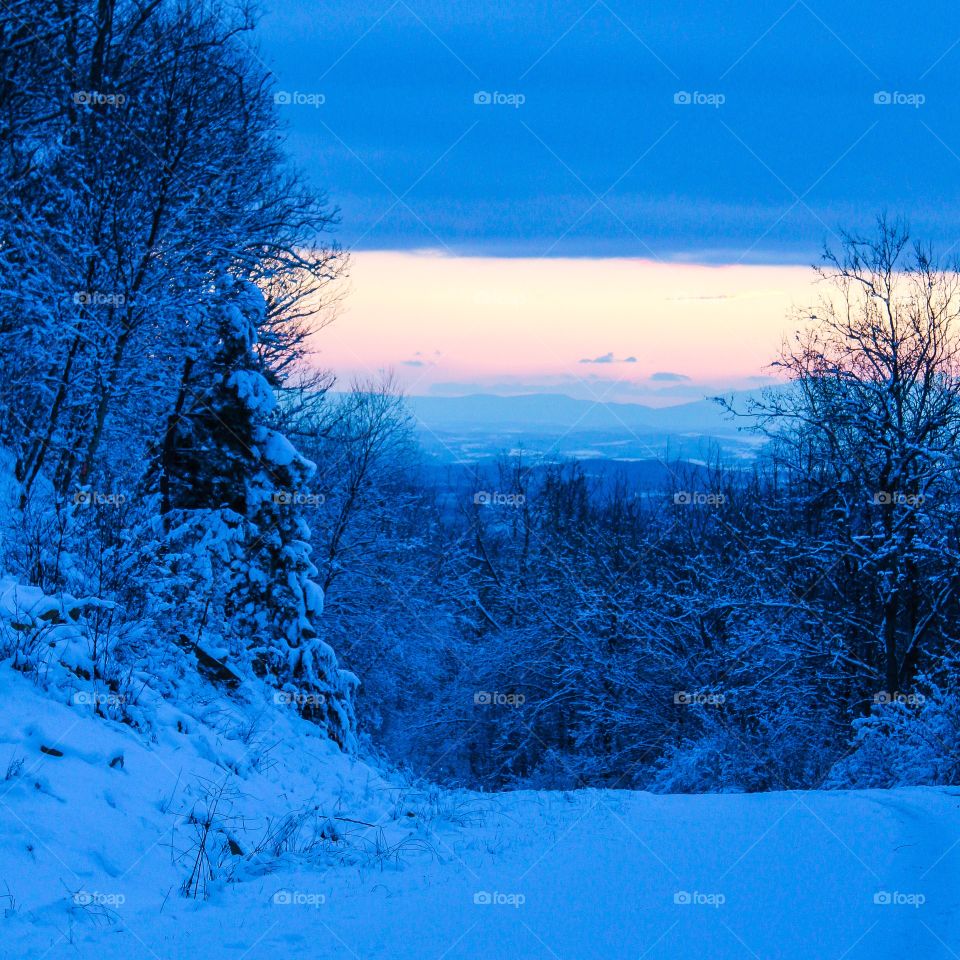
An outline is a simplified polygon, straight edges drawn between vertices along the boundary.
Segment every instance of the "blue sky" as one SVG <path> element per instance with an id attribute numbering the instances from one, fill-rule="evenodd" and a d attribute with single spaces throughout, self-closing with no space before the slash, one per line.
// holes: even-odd
<path id="1" fill-rule="evenodd" d="M 890 3 L 756 2 L 642 4 L 618 1 L 488 4 L 407 0 L 321 4 L 295 0 L 266 0 L 259 35 L 260 53 L 277 75 L 277 89 L 312 101 L 283 105 L 293 156 L 342 209 L 341 243 L 357 251 L 434 249 L 457 255 L 598 257 L 625 256 L 701 262 L 810 263 L 838 225 L 866 226 L 879 210 L 908 214 L 915 232 L 949 248 L 960 225 L 960 10 L 940 2 L 907 7 Z M 474 103 L 481 91 L 502 102 Z"/>

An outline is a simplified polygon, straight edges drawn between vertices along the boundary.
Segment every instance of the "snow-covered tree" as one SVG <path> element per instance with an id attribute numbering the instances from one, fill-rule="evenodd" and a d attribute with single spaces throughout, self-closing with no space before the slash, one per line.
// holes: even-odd
<path id="1" fill-rule="evenodd" d="M 783 502 L 798 518 L 778 548 L 784 570 L 799 564 L 812 573 L 804 596 L 848 617 L 839 635 L 843 656 L 866 665 L 870 687 L 858 691 L 868 701 L 878 691 L 891 695 L 908 687 L 925 657 L 937 656 L 956 633 L 958 537 L 960 518 L 960 282 L 955 267 L 938 264 L 929 250 L 911 243 L 903 226 L 881 220 L 875 237 L 846 236 L 841 253 L 827 253 L 821 273 L 826 293 L 777 364 L 791 384 L 751 407 L 774 442 L 775 461 L 790 485 Z"/>
<path id="2" fill-rule="evenodd" d="M 205 588 L 202 611 L 195 601 L 189 604 L 196 627 L 195 635 L 183 634 L 203 656 L 217 661 L 239 680 L 250 669 L 277 690 L 279 698 L 326 727 L 336 741 L 345 746 L 353 744 L 352 677 L 339 669 L 332 649 L 320 639 L 315 621 L 322 611 L 323 590 L 311 579 L 318 573 L 310 558 L 310 531 L 302 516 L 302 503 L 311 497 L 309 483 L 315 469 L 270 422 L 278 401 L 255 350 L 258 326 L 263 322 L 267 305 L 255 285 L 224 276 L 218 283 L 212 307 L 216 345 L 209 362 L 195 366 L 188 400 L 171 424 L 158 453 L 158 471 L 173 549 L 181 560 L 173 567 L 188 595 Z"/>

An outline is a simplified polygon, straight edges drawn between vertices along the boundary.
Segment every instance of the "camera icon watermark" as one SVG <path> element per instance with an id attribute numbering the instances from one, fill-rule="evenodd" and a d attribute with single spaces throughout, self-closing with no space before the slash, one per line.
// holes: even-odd
<path id="1" fill-rule="evenodd" d="M 926 903 L 926 898 L 925 894 L 919 893 L 908 893 L 897 891 L 877 891 L 873 896 L 873 904 L 883 906 L 910 906 L 917 909 Z"/>
<path id="2" fill-rule="evenodd" d="M 717 909 L 727 901 L 724 893 L 708 893 L 697 891 L 688 891 L 682 890 L 674 893 L 673 898 L 674 904 L 685 906 L 689 905 L 704 906 L 709 906 Z"/>
<path id="3" fill-rule="evenodd" d="M 75 492 L 73 499 L 74 504 L 78 506 L 109 506 L 118 507 L 126 503 L 127 499 L 125 494 L 104 493 L 88 490 L 79 490 Z"/>
<path id="4" fill-rule="evenodd" d="M 493 105 L 511 106 L 516 109 L 522 106 L 526 101 L 525 95 L 521 93 L 504 93 L 497 91 L 490 92 L 481 90 L 474 93 L 473 98 L 473 104 L 482 106 Z"/>
<path id="5" fill-rule="evenodd" d="M 526 696 L 522 694 L 506 693 L 483 691 L 479 691 L 474 694 L 474 705 L 506 706 L 518 707 L 523 705 L 526 701 Z"/>
<path id="6" fill-rule="evenodd" d="M 685 691 L 678 691 L 674 693 L 673 699 L 674 705 L 697 706 L 721 706 L 726 702 L 726 698 L 724 694 L 712 693 L 692 693 Z"/>
<path id="7" fill-rule="evenodd" d="M 879 491 L 873 494 L 872 503 L 877 505 L 920 506 L 924 504 L 926 498 L 921 494 L 908 494 L 900 492 Z"/>
<path id="8" fill-rule="evenodd" d="M 72 701 L 75 705 L 82 706 L 106 706 L 117 707 L 122 706 L 127 703 L 128 698 L 124 695 L 109 693 L 104 693 L 93 691 L 78 691 L 72 695 Z"/>
<path id="9" fill-rule="evenodd" d="M 127 101 L 127 95 L 120 93 L 105 93 L 98 91 L 75 91 L 72 97 L 73 103 L 77 105 L 104 106 L 123 106 Z"/>
<path id="10" fill-rule="evenodd" d="M 280 691 L 276 691 L 273 696 L 274 703 L 278 705 L 293 705 L 299 707 L 320 707 L 326 703 L 326 697 L 322 694 L 308 694 L 296 692 Z"/>
<path id="11" fill-rule="evenodd" d="M 492 507 L 499 506 L 519 507 L 526 503 L 526 498 L 524 494 L 507 493 L 484 491 L 477 491 L 472 498 L 475 505 Z"/>
<path id="12" fill-rule="evenodd" d="M 283 889 L 273 894 L 272 901 L 273 905 L 288 906 L 311 906 L 315 908 L 321 906 L 326 903 L 326 896 L 323 894 L 294 890 Z"/>
<path id="13" fill-rule="evenodd" d="M 883 705 L 898 703 L 907 706 L 921 706 L 926 703 L 926 698 L 923 694 L 913 693 L 908 694 L 899 692 L 880 691 L 874 695 L 873 700 L 874 704 Z"/>
<path id="14" fill-rule="evenodd" d="M 677 91 L 673 94 L 673 101 L 675 105 L 711 106 L 716 109 L 723 105 L 726 101 L 725 94 L 717 92 L 712 93 L 708 93 L 697 91 L 688 91 L 683 90 Z"/>
<path id="15" fill-rule="evenodd" d="M 727 500 L 726 495 L 722 493 L 701 492 L 693 491 L 680 491 L 673 494 L 673 502 L 678 505 L 713 506 L 721 506 L 725 504 Z"/>
<path id="16" fill-rule="evenodd" d="M 97 891 L 85 891 L 81 890 L 73 894 L 72 899 L 75 905 L 84 907 L 93 906 L 110 907 L 110 908 L 122 906 L 126 901 L 126 896 L 121 893 L 105 893 Z"/>
<path id="17" fill-rule="evenodd" d="M 924 94 L 920 93 L 908 93 L 897 91 L 876 91 L 873 96 L 873 104 L 878 105 L 909 106 L 917 109 L 926 103 L 926 98 Z"/>
<path id="18" fill-rule="evenodd" d="M 494 891 L 479 891 L 473 894 L 473 901 L 474 905 L 489 906 L 494 905 L 511 906 L 516 909 L 523 905 L 526 901 L 525 895 L 521 893 L 505 893 Z"/>
<path id="19" fill-rule="evenodd" d="M 73 301 L 74 305 L 91 306 L 121 307 L 126 303 L 125 294 L 107 293 L 99 291 L 78 291 L 73 294 Z"/>
<path id="20" fill-rule="evenodd" d="M 316 109 L 325 104 L 326 100 L 325 94 L 317 92 L 287 91 L 284 90 L 274 93 L 274 103 L 281 106 L 309 106 Z"/>
<path id="21" fill-rule="evenodd" d="M 272 495 L 272 502 L 279 505 L 314 506 L 322 506 L 325 502 L 325 494 L 307 493 L 298 491 L 280 490 L 275 490 Z"/>

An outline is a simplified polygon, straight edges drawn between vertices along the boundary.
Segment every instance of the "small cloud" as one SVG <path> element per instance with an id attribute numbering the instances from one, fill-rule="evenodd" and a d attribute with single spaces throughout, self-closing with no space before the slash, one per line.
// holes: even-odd
<path id="1" fill-rule="evenodd" d="M 593 358 L 583 358 L 579 360 L 579 364 L 602 364 L 625 363 L 637 363 L 636 357 L 630 356 L 622 359 L 616 358 L 611 351 L 603 355 Z"/>
<path id="2" fill-rule="evenodd" d="M 652 381 L 663 382 L 689 382 L 691 378 L 685 375 L 678 373 L 666 371 L 660 371 L 652 374 L 649 379 Z"/>
<path id="3" fill-rule="evenodd" d="M 413 351 L 412 358 L 401 361 L 401 365 L 414 368 L 423 368 L 436 366 L 437 361 L 432 358 L 440 358 L 442 354 L 439 350 L 434 351 L 431 357 L 427 352 L 420 350 Z"/>

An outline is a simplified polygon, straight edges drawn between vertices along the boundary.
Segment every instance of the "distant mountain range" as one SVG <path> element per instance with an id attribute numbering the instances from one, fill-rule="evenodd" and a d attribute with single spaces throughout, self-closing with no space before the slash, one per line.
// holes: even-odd
<path id="1" fill-rule="evenodd" d="M 410 397 L 407 402 L 417 422 L 423 446 L 440 462 L 475 462 L 509 451 L 522 450 L 530 455 L 552 458 L 606 459 L 632 461 L 668 456 L 692 460 L 703 459 L 718 451 L 731 458 L 751 457 L 761 440 L 743 429 L 750 423 L 746 418 L 731 418 L 715 401 L 705 400 L 658 408 L 638 404 L 605 402 L 575 399 L 561 394 L 539 394 L 512 396 L 477 394 L 460 397 Z M 735 393 L 734 400 L 741 410 L 750 397 L 759 395 L 759 391 Z"/>

